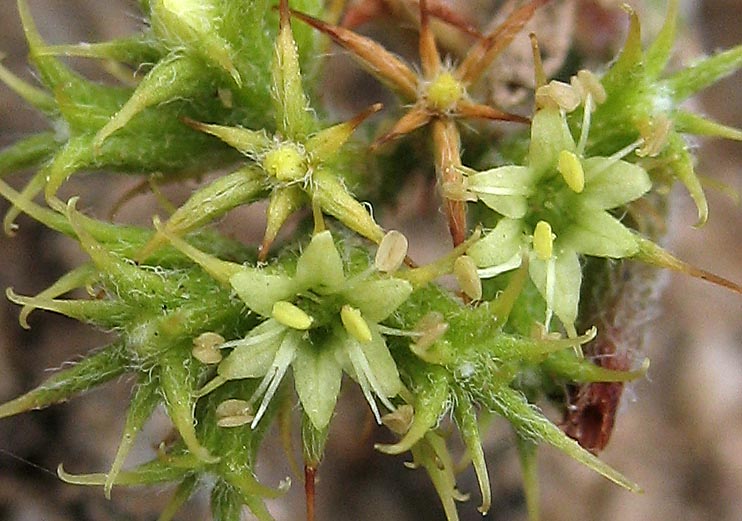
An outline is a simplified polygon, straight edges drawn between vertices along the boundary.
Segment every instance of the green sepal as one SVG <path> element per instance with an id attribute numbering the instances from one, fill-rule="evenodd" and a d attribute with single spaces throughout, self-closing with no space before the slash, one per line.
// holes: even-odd
<path id="1" fill-rule="evenodd" d="M 297 48 L 293 38 L 287 6 L 281 8 L 279 33 L 276 41 L 275 54 L 271 69 L 272 75 L 272 93 L 276 117 L 277 131 L 285 138 L 295 141 L 304 141 L 312 131 L 315 121 L 309 109 L 309 103 L 302 86 L 302 80 Z"/>
<path id="2" fill-rule="evenodd" d="M 327 424 L 323 427 L 318 428 L 313 420 L 307 415 L 303 415 L 301 428 L 302 448 L 303 459 L 306 466 L 313 469 L 317 469 L 324 456 L 325 448 L 329 432 Z"/>
<path id="3" fill-rule="evenodd" d="M 121 343 L 113 343 L 89 355 L 68 368 L 58 371 L 34 389 L 0 406 L 0 419 L 31 410 L 42 409 L 50 405 L 65 401 L 75 395 L 79 394 L 113 379 L 124 373 L 128 367 L 128 362 L 125 350 Z"/>
<path id="4" fill-rule="evenodd" d="M 220 177 L 194 193 L 186 202 L 182 204 L 162 226 L 167 233 L 179 237 L 203 226 L 220 217 L 230 210 L 238 206 L 251 203 L 259 198 L 265 191 L 263 177 L 254 165 L 249 164 L 228 175 Z M 146 259 L 157 249 L 168 240 L 164 233 L 157 233 L 137 256 L 141 259 Z"/>
<path id="5" fill-rule="evenodd" d="M 107 499 L 110 499 L 112 487 L 125 462 L 127 456 L 133 445 L 138 434 L 160 401 L 161 396 L 158 392 L 159 382 L 156 374 L 149 374 L 145 371 L 140 376 L 132 392 L 132 397 L 129 405 L 121 440 L 104 485 L 104 493 Z"/>
<path id="6" fill-rule="evenodd" d="M 200 465 L 200 461 L 190 454 L 159 457 L 148 462 L 142 464 L 130 470 L 119 472 L 114 485 L 123 486 L 134 486 L 158 484 L 171 482 L 179 480 L 193 473 Z M 95 473 L 75 475 L 67 473 L 60 463 L 57 473 L 62 481 L 72 484 L 94 486 L 104 486 L 106 479 L 106 473 Z"/>
<path id="7" fill-rule="evenodd" d="M 564 350 L 551 355 L 544 361 L 543 366 L 547 372 L 556 374 L 574 383 L 602 382 L 623 382 L 632 381 L 645 376 L 649 365 L 647 358 L 639 369 L 627 371 L 614 370 L 602 367 L 584 358 L 578 358 L 573 351 Z"/>
<path id="8" fill-rule="evenodd" d="M 316 202 L 324 212 L 336 218 L 346 226 L 354 231 L 376 243 L 380 242 L 384 235 L 383 231 L 364 206 L 349 193 L 340 179 L 333 174 L 326 170 L 319 168 L 314 173 L 312 177 L 311 194 L 312 200 Z"/>
<path id="9" fill-rule="evenodd" d="M 742 65 L 742 45 L 715 54 L 677 72 L 664 81 L 676 103 L 681 102 L 738 70 Z"/>
<path id="10" fill-rule="evenodd" d="M 199 61 L 183 56 L 178 55 L 158 61 L 155 65 L 144 77 L 124 104 L 97 133 L 92 145 L 98 150 L 109 136 L 126 125 L 133 118 L 148 107 L 178 99 L 186 99 L 191 98 L 200 91 L 204 89 L 204 81 L 203 67 Z"/>
<path id="11" fill-rule="evenodd" d="M 240 494 L 230 485 L 223 480 L 219 479 L 215 483 L 211 492 L 210 499 L 211 512 L 214 521 L 243 521 L 243 502 Z"/>
<path id="12" fill-rule="evenodd" d="M 179 483 L 170 499 L 162 511 L 157 521 L 172 521 L 177 513 L 192 495 L 196 489 L 199 481 L 196 475 L 188 475 Z"/>
<path id="13" fill-rule="evenodd" d="M 529 439 L 522 437 L 516 431 L 516 443 L 522 475 L 523 485 L 527 512 L 529 521 L 540 521 L 540 490 L 538 476 L 538 463 L 537 458 L 538 444 Z"/>
<path id="14" fill-rule="evenodd" d="M 682 110 L 677 110 L 674 114 L 674 120 L 675 128 L 678 132 L 736 140 L 737 141 L 742 141 L 742 130 L 737 128 L 728 126 L 704 117 L 694 113 Z"/>
<path id="15" fill-rule="evenodd" d="M 0 81 L 6 85 L 26 102 L 35 108 L 48 116 L 54 116 L 57 112 L 57 105 L 55 99 L 44 90 L 34 86 L 17 76 L 0 63 Z M 0 55 L 1 60 L 3 55 Z"/>
<path id="16" fill-rule="evenodd" d="M 454 416 L 461 437 L 464 442 L 467 454 L 471 460 L 476 474 L 482 498 L 482 503 L 478 510 L 485 516 L 491 507 L 491 489 L 477 416 L 476 410 L 470 398 L 461 392 L 457 392 L 455 403 L 453 408 Z"/>
<path id="17" fill-rule="evenodd" d="M 411 426 L 400 441 L 392 445 L 376 444 L 375 449 L 387 454 L 400 454 L 407 451 L 418 442 L 432 429 L 437 425 L 441 417 L 450 403 L 450 375 L 444 368 L 435 366 L 428 366 L 425 371 L 425 376 L 421 373 L 415 383 L 414 394 L 414 416 Z"/>
<path id="18" fill-rule="evenodd" d="M 42 132 L 23 139 L 0 151 L 0 179 L 7 174 L 14 173 L 27 168 L 39 166 L 42 163 L 47 160 L 59 149 L 60 145 L 55 132 Z"/>
<path id="19" fill-rule="evenodd" d="M 159 42 L 148 32 L 110 40 L 103 42 L 72 44 L 48 45 L 40 51 L 39 55 L 79 57 L 107 60 L 111 60 L 133 66 L 149 63 L 156 63 L 164 57 L 164 50 Z"/>
<path id="20" fill-rule="evenodd" d="M 190 350 L 184 350 L 182 346 L 176 346 L 161 354 L 158 358 L 160 390 L 168 413 L 178 432 L 191 453 L 205 463 L 215 463 L 220 457 L 211 454 L 208 449 L 201 444 L 196 433 L 194 411 L 195 406 L 194 389 L 194 378 Z"/>
<path id="21" fill-rule="evenodd" d="M 242 85 L 242 79 L 233 62 L 234 48 L 220 35 L 220 28 L 217 22 L 219 18 L 220 2 L 213 0 L 154 0 L 151 4 L 151 22 L 154 33 L 174 48 L 185 47 L 194 51 L 201 57 L 215 66 L 224 70 L 238 86 Z"/>
<path id="22" fill-rule="evenodd" d="M 104 329 L 119 327 L 122 322 L 133 317 L 132 310 L 128 304 L 114 300 L 92 300 L 54 299 L 39 295 L 32 297 L 28 297 L 15 294 L 11 288 L 7 288 L 6 293 L 7 298 L 12 302 L 23 306 L 24 310 L 42 309 L 58 313 L 77 320 L 94 324 Z"/>
<path id="23" fill-rule="evenodd" d="M 494 390 L 490 396 L 483 396 L 485 405 L 510 422 L 517 434 L 527 440 L 534 442 L 545 442 L 560 450 L 572 458 L 626 489 L 633 492 L 640 492 L 641 488 L 635 483 L 629 480 L 588 451 L 579 446 L 577 442 L 570 438 L 533 406 L 529 403 L 523 394 L 506 386 Z"/>

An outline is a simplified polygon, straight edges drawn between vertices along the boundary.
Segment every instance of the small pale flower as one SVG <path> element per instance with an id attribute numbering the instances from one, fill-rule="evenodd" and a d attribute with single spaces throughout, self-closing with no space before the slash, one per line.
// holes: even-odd
<path id="1" fill-rule="evenodd" d="M 412 291 L 412 285 L 405 280 L 380 276 L 372 268 L 349 279 L 345 275 L 343 261 L 328 230 L 315 235 L 299 257 L 293 275 L 267 268 L 248 267 L 225 262 L 202 254 L 176 237 L 169 237 L 173 244 L 207 269 L 215 277 L 231 287 L 250 309 L 267 319 L 248 333 L 244 338 L 222 344 L 220 348 L 233 348 L 232 352 L 219 364 L 216 377 L 200 391 L 203 396 L 230 379 L 263 378 L 248 404 L 250 408 L 261 400 L 250 420 L 253 428 L 265 413 L 284 376 L 291 366 L 297 394 L 304 410 L 317 430 L 324 429 L 329 422 L 338 396 L 343 370 L 358 382 L 376 418 L 380 422 L 377 398 L 388 410 L 395 410 L 389 399 L 398 394 L 402 386 L 396 366 L 378 326 L 407 299 Z"/>
<path id="2" fill-rule="evenodd" d="M 652 186 L 645 169 L 615 157 L 583 157 L 581 148 L 574 141 L 562 112 L 555 106 L 547 106 L 536 113 L 533 120 L 527 166 L 505 166 L 482 172 L 467 170 L 467 189 L 502 217 L 492 231 L 467 251 L 480 268 L 480 276 L 491 277 L 519 266 L 524 256 L 528 256 L 530 277 L 547 303 L 547 322 L 553 311 L 570 334 L 574 334 L 582 276 L 579 255 L 615 258 L 635 256 L 639 248 L 635 234 L 625 227 L 609 210 L 622 206 L 644 195 Z"/>

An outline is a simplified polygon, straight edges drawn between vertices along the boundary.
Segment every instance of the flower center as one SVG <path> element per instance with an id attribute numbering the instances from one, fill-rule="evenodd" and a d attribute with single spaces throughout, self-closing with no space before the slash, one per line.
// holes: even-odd
<path id="1" fill-rule="evenodd" d="M 278 147 L 268 152 L 262 160 L 263 169 L 270 175 L 281 181 L 295 181 L 303 178 L 307 172 L 307 167 L 305 155 L 294 144 L 283 144 Z"/>
<path id="2" fill-rule="evenodd" d="M 429 85 L 427 91 L 427 98 L 429 105 L 437 111 L 444 112 L 451 110 L 464 95 L 464 86 L 449 72 L 443 72 L 436 77 Z"/>

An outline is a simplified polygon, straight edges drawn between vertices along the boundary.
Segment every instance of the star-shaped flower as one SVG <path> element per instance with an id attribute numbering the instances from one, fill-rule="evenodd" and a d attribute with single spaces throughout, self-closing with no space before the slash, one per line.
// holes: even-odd
<path id="1" fill-rule="evenodd" d="M 238 150 L 249 159 L 249 163 L 237 171 L 201 189 L 176 211 L 164 226 L 168 231 L 181 235 L 220 216 L 236 206 L 252 202 L 260 197 L 265 190 L 270 191 L 266 230 L 260 253 L 261 260 L 265 259 L 269 248 L 286 219 L 300 208 L 310 203 L 317 219 L 321 212 L 332 215 L 354 231 L 377 243 L 383 236 L 383 231 L 363 205 L 350 194 L 339 175 L 338 161 L 342 148 L 358 125 L 370 115 L 381 109 L 381 104 L 376 104 L 349 121 L 318 131 L 319 123 L 314 116 L 303 88 L 297 50 L 290 26 L 287 4 L 284 0 L 281 4 L 280 28 L 276 44 L 274 61 L 272 66 L 273 98 L 277 132 L 272 136 L 264 131 L 187 121 L 194 128 L 215 136 Z M 145 249 L 139 257 L 144 258 L 164 242 L 163 236 L 157 236 Z"/>
<path id="2" fill-rule="evenodd" d="M 632 257 L 640 250 L 637 236 L 608 211 L 622 206 L 642 196 L 652 187 L 645 169 L 615 157 L 583 157 L 568 128 L 564 114 L 557 106 L 548 106 L 537 111 L 533 120 L 527 166 L 505 166 L 478 173 L 467 169 L 465 188 L 487 206 L 503 216 L 492 231 L 467 251 L 481 269 L 480 275 L 487 277 L 519 267 L 524 257 L 528 259 L 530 277 L 547 302 L 547 324 L 553 311 L 571 335 L 575 334 L 574 325 L 577 315 L 582 276 L 579 255 L 618 258 Z"/>
<path id="3" fill-rule="evenodd" d="M 248 378 L 263 378 L 249 405 L 263 397 L 251 423 L 256 426 L 290 366 L 293 370 L 295 387 L 304 411 L 318 430 L 324 429 L 329 422 L 338 396 L 343 370 L 358 382 L 378 421 L 380 416 L 374 395 L 391 411 L 394 407 L 388 398 L 396 396 L 402 387 L 397 369 L 378 326 L 408 298 L 413 286 L 407 281 L 387 276 L 382 277 L 369 270 L 348 278 L 345 274 L 343 260 L 328 230 L 314 236 L 297 261 L 295 272 L 291 274 L 278 269 L 250 267 L 223 261 L 205 254 L 175 236 L 167 235 L 173 245 L 201 265 L 219 281 L 231 287 L 251 310 L 267 319 L 241 339 L 223 344 L 221 348 L 233 348 L 232 352 L 222 360 L 217 369 L 218 376 L 204 387 L 200 394 L 205 394 L 227 381 Z"/>
<path id="4" fill-rule="evenodd" d="M 513 12 L 499 28 L 477 41 L 460 64 L 454 68 L 443 62 L 430 27 L 426 0 L 420 0 L 420 32 L 419 45 L 422 70 L 420 74 L 376 42 L 342 27 L 329 24 L 300 12 L 292 11 L 293 15 L 326 34 L 345 49 L 377 78 L 397 93 L 404 102 L 410 104 L 410 108 L 390 130 L 375 142 L 374 147 L 431 123 L 432 127 L 436 172 L 440 185 L 461 180 L 460 167 L 460 137 L 456 121 L 463 118 L 475 118 L 527 122 L 525 118 L 506 113 L 490 106 L 473 102 L 466 90 L 475 83 L 498 54 L 505 49 L 538 8 L 549 0 L 534 0 Z M 466 206 L 462 201 L 446 198 L 445 209 L 454 246 L 462 243 L 466 236 Z"/>

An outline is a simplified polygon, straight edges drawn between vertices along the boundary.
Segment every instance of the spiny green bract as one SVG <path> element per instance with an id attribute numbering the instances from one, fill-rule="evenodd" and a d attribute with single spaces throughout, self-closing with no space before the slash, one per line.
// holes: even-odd
<path id="1" fill-rule="evenodd" d="M 479 426 L 483 413 L 503 416 L 514 430 L 521 459 L 530 518 L 538 517 L 535 447 L 548 443 L 631 491 L 639 487 L 564 434 L 534 403 L 565 385 L 629 381 L 645 374 L 648 360 L 635 370 L 610 370 L 582 357 L 601 332 L 585 322 L 598 313 L 580 300 L 582 280 L 607 284 L 619 264 L 633 259 L 702 276 L 739 290 L 738 286 L 681 263 L 642 235 L 650 231 L 635 200 L 665 206 L 664 188 L 676 178 L 688 187 L 704 222 L 708 209 L 681 132 L 740 138 L 741 133 L 680 109 L 678 103 L 741 66 L 741 48 L 723 52 L 667 77 L 660 76 L 673 47 L 678 1 L 670 0 L 666 26 L 647 50 L 642 50 L 637 15 L 630 11 L 630 29 L 623 51 L 602 77 L 580 70 L 569 84 L 545 81 L 536 52 L 536 104 L 529 132 L 502 146 L 490 133 L 433 132 L 436 157 L 421 167 L 437 165 L 442 198 L 461 209 L 477 201 L 477 216 L 490 230 L 457 223 L 454 248 L 432 263 L 415 268 L 400 232 L 386 232 L 353 193 L 374 194 L 377 176 L 368 177 L 370 153 L 348 140 L 379 103 L 347 122 L 328 121 L 320 104 L 322 35 L 302 24 L 291 25 L 288 2 L 221 0 L 140 0 L 148 25 L 133 37 L 90 45 L 47 45 L 38 33 L 25 0 L 17 3 L 42 88 L 27 84 L 0 66 L 0 79 L 50 118 L 51 131 L 32 136 L 0 152 L 0 177 L 31 167 L 39 170 L 20 194 L 0 180 L 0 194 L 14 205 L 4 221 L 8 232 L 20 211 L 77 241 L 90 259 L 33 298 L 6 292 L 21 308 L 22 327 L 34 309 L 52 310 L 115 333 L 115 340 L 0 408 L 0 417 L 49 406 L 129 372 L 136 377 L 122 439 L 109 473 L 72 476 L 60 467 L 59 476 L 72 483 L 103 486 L 107 496 L 114 485 L 179 483 L 161 519 L 169 520 L 198 487 L 210 486 L 213 519 L 238 520 L 245 505 L 261 520 L 272 519 L 263 501 L 281 496 L 287 483 L 272 488 L 259 484 L 253 472 L 263 436 L 279 412 L 301 408 L 304 466 L 315 471 L 320 464 L 344 373 L 358 384 L 375 419 L 400 437 L 396 443 L 376 445 L 386 454 L 412 453 L 412 466 L 426 470 L 450 521 L 458 519 L 455 502 L 466 498 L 456 487 L 456 468 L 440 423 L 451 416 L 477 476 L 483 514 L 493 505 Z M 233 164 L 237 170 L 209 181 L 154 229 L 117 225 L 85 216 L 76 209 L 76 198 L 61 203 L 55 194 L 65 179 L 81 170 L 112 171 L 180 179 Z M 468 86 L 501 49 L 491 35 L 475 46 L 460 68 L 450 66 L 425 93 L 435 110 L 416 105 L 420 121 L 434 119 L 439 130 L 473 107 L 453 74 L 464 74 Z M 267 199 L 267 228 L 258 252 L 205 227 L 235 207 Z M 138 432 L 159 403 L 165 406 L 179 437 L 149 462 L 125 471 L 124 462 Z M 131 85 L 113 86 L 90 82 L 60 63 L 57 54 L 111 60 L 143 75 Z M 293 14 L 335 36 L 333 7 L 316 0 L 292 1 Z M 371 40 L 353 35 L 341 42 L 367 64 L 398 63 Z M 423 67 L 438 74 L 441 65 L 424 0 L 420 5 Z M 304 209 L 312 214 L 270 258 L 269 249 L 289 216 Z M 508 18 L 501 28 L 509 42 L 543 1 L 534 0 Z M 374 166 L 395 185 L 380 190 L 398 197 L 400 180 L 411 174 L 387 159 Z M 465 162 L 480 165 L 492 150 L 516 161 L 480 171 L 461 165 L 460 150 L 473 151 Z M 436 278 L 453 272 L 464 294 L 460 297 L 435 283 Z M 403 145 L 430 155 L 424 131 L 415 133 Z M 80 287 L 88 290 L 90 299 L 61 298 Z M 49 208 L 32 201 L 44 190 Z M 495 114 L 498 110 L 479 105 L 478 115 Z"/>

